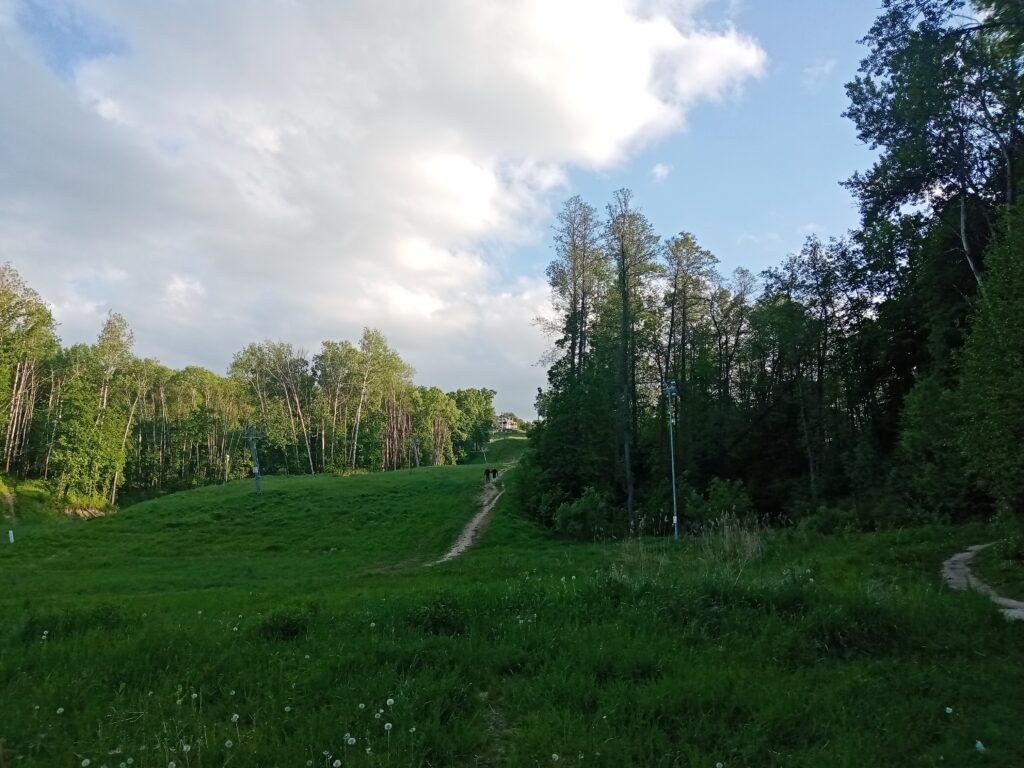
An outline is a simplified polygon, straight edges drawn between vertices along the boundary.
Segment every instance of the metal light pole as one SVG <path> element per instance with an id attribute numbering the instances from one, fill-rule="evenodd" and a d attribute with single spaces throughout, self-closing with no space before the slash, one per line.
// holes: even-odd
<path id="1" fill-rule="evenodd" d="M 260 436 L 257 432 L 247 427 L 243 432 L 241 436 L 248 441 L 253 466 L 253 470 L 255 481 L 256 495 L 261 496 L 262 492 L 261 477 L 259 469 L 257 450 L 256 443 Z"/>
<path id="2" fill-rule="evenodd" d="M 672 483 L 673 523 L 675 540 L 679 541 L 679 529 L 676 482 L 673 432 L 674 400 L 677 395 L 677 383 L 673 380 L 666 382 L 663 386 L 663 390 L 668 406 L 668 420 L 670 443 L 671 473 Z"/>

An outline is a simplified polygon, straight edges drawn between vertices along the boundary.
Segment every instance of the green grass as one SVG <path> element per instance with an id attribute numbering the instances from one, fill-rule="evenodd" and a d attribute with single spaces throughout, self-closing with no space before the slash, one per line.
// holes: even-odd
<path id="1" fill-rule="evenodd" d="M 459 560 L 431 567 L 472 514 L 483 480 L 473 465 L 354 477 L 267 478 L 261 500 L 242 482 L 172 495 L 96 520 L 26 525 L 16 545 L 0 551 L 0 767 L 21 766 L 140 766 L 331 766 L 495 766 L 574 765 L 623 766 L 1020 766 L 1024 679 L 1024 626 L 1009 624 L 980 595 L 949 592 L 938 583 L 943 558 L 987 534 L 983 527 L 927 528 L 880 534 L 825 537 L 784 531 L 764 534 L 765 555 L 754 561 L 726 557 L 727 543 L 717 539 L 576 546 L 549 539 L 516 514 L 506 494 L 482 541 Z"/>
<path id="2" fill-rule="evenodd" d="M 486 465 L 490 467 L 500 467 L 518 458 L 525 447 L 527 438 L 523 432 L 513 432 L 511 433 L 495 433 L 486 451 L 486 459 L 483 451 L 476 451 L 471 454 L 468 464 Z"/>
<path id="3" fill-rule="evenodd" d="M 0 523 L 9 528 L 14 525 L 31 524 L 44 521 L 51 522 L 62 517 L 51 497 L 49 490 L 41 480 L 18 480 L 12 477 L 0 475 Z"/>

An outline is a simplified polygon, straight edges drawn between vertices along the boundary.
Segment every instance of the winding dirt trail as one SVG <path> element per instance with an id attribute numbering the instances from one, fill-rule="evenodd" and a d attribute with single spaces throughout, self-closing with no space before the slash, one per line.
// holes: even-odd
<path id="1" fill-rule="evenodd" d="M 486 483 L 480 503 L 480 510 L 467 524 L 455 542 L 445 555 L 430 565 L 447 562 L 461 555 L 473 544 L 488 522 L 495 505 L 505 491 L 503 484 L 500 488 L 497 484 L 500 479 L 511 467 L 514 463 L 501 468 L 495 481 Z"/>
<path id="2" fill-rule="evenodd" d="M 954 555 L 944 562 L 941 573 L 946 583 L 952 588 L 958 590 L 964 590 L 971 589 L 986 595 L 999 606 L 1001 611 L 1008 620 L 1024 620 L 1024 602 L 1015 600 L 999 595 L 993 588 L 986 584 L 973 574 L 970 569 L 970 563 L 979 552 L 993 545 L 992 543 L 971 546 L 965 551 Z"/>

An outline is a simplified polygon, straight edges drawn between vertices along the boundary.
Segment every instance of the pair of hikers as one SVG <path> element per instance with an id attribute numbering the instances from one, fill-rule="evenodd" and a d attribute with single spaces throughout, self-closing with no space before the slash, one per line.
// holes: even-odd
<path id="1" fill-rule="evenodd" d="M 498 476 L 498 469 L 487 468 L 485 471 L 485 482 L 492 482 L 496 480 Z"/>

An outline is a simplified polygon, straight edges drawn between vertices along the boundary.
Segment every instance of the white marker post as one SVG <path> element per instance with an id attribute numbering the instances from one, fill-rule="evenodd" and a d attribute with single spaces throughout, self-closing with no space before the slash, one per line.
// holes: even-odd
<path id="1" fill-rule="evenodd" d="M 13 529 L 9 529 L 9 540 L 12 545 L 14 542 L 14 533 Z"/>

